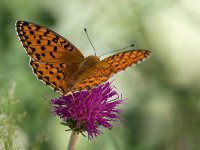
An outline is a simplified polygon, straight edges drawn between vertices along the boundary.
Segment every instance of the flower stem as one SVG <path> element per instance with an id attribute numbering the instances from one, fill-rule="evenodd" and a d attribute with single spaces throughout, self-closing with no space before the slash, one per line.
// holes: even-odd
<path id="1" fill-rule="evenodd" d="M 75 131 L 72 131 L 71 134 L 68 147 L 68 150 L 74 150 L 75 148 L 75 144 L 76 144 L 79 132 Z"/>

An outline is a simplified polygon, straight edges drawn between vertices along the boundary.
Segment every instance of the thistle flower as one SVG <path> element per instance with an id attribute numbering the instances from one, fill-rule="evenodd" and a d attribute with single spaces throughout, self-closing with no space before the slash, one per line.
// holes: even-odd
<path id="1" fill-rule="evenodd" d="M 51 103 L 53 107 L 53 114 L 60 117 L 63 121 L 62 124 L 68 126 L 71 130 L 79 132 L 87 132 L 89 140 L 90 139 L 92 139 L 102 133 L 99 129 L 101 127 L 107 128 L 107 129 L 111 130 L 113 126 L 112 126 L 110 122 L 119 120 L 122 118 L 118 115 L 122 112 L 122 110 L 115 108 L 119 105 L 124 102 L 124 100 L 120 98 L 116 91 L 115 92 L 114 87 L 111 86 L 109 82 L 108 82 L 104 84 L 92 89 L 93 90 L 87 91 L 82 91 L 75 93 L 69 94 L 66 96 L 62 96 L 59 98 L 53 99 L 52 98 Z"/>

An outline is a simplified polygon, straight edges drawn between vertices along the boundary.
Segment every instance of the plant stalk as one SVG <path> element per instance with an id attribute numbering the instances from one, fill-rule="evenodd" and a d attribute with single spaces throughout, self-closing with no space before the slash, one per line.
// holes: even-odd
<path id="1" fill-rule="evenodd" d="M 68 150 L 74 150 L 75 149 L 75 145 L 77 141 L 79 132 L 76 131 L 72 131 L 71 134 L 68 147 Z"/>

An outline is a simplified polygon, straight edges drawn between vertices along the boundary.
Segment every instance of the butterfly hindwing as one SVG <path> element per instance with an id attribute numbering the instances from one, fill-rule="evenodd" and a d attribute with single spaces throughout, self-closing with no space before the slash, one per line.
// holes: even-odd
<path id="1" fill-rule="evenodd" d="M 43 81 L 43 82 L 51 87 L 56 91 L 57 91 L 62 94 L 66 93 L 69 89 L 71 84 L 74 82 L 73 79 L 73 73 L 77 68 L 79 66 L 75 66 L 71 67 L 72 66 L 70 63 L 52 64 L 46 63 L 42 63 L 35 61 L 31 60 L 30 63 L 31 67 L 33 68 L 33 72 L 35 73 L 38 78 L 39 79 Z"/>
<path id="2" fill-rule="evenodd" d="M 77 83 L 73 86 L 72 91 L 77 91 L 77 90 L 79 91 L 84 90 L 88 90 L 99 85 L 104 82 L 108 80 L 109 78 L 103 75 L 98 69 L 93 68 L 90 70 L 88 71 L 91 71 L 89 76 L 85 79 L 81 81 L 77 82 L 75 82 Z"/>

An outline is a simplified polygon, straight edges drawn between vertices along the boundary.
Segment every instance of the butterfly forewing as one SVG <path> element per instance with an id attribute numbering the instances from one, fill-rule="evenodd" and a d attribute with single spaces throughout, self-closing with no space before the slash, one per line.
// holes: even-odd
<path id="1" fill-rule="evenodd" d="M 34 60 L 42 62 L 46 62 L 50 63 L 50 62 L 54 63 L 67 62 L 71 61 L 72 62 L 77 62 L 79 63 L 83 61 L 84 57 L 80 51 L 71 43 L 61 36 L 51 30 L 33 23 L 22 21 L 17 21 L 16 24 L 16 29 L 23 46 L 26 50 L 27 54 Z"/>
<path id="2" fill-rule="evenodd" d="M 143 61 L 148 57 L 150 56 L 150 51 L 144 50 L 129 50 L 131 51 L 122 52 L 108 57 L 102 60 L 98 65 L 99 68 L 101 68 L 101 71 L 105 76 L 109 76 L 122 70 L 123 70 L 129 66 L 136 64 L 137 64 Z"/>

